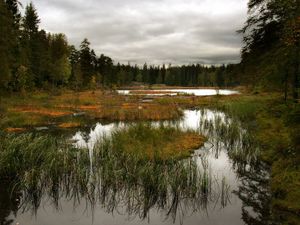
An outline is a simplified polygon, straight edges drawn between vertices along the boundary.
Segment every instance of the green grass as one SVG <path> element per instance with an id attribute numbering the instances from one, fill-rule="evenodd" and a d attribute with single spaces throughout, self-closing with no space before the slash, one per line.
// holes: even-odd
<path id="1" fill-rule="evenodd" d="M 125 152 L 129 154 L 133 154 L 137 155 L 142 158 L 157 159 L 161 160 L 162 159 L 177 158 L 188 157 L 193 150 L 197 149 L 203 145 L 205 141 L 204 137 L 192 131 L 188 131 L 182 132 L 179 128 L 175 128 L 161 125 L 157 127 L 153 127 L 150 123 L 139 123 L 136 125 L 132 125 L 113 132 L 111 139 L 111 148 L 115 151 L 120 151 Z"/>

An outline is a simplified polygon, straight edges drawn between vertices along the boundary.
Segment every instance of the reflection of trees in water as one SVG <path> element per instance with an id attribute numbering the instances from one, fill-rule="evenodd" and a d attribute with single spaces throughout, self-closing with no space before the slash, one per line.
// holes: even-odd
<path id="1" fill-rule="evenodd" d="M 244 222 L 249 225 L 264 225 L 273 224 L 271 217 L 271 197 L 269 183 L 269 173 L 267 165 L 266 165 L 258 159 L 259 151 L 251 135 L 244 129 L 239 121 L 234 119 L 230 119 L 226 117 L 218 115 L 211 119 L 204 119 L 200 121 L 200 130 L 205 133 L 210 137 L 209 141 L 213 144 L 216 158 L 217 158 L 221 149 L 226 149 L 229 157 L 232 160 L 233 168 L 239 179 L 238 189 L 233 192 L 241 199 L 243 204 L 242 209 L 242 217 Z"/>
<path id="2" fill-rule="evenodd" d="M 13 213 L 15 216 L 18 210 L 19 195 L 15 192 L 11 192 L 11 187 L 8 182 L 1 181 L 0 188 L 0 224 L 3 225 L 8 225 L 13 224 L 14 220 L 13 219 L 9 219 L 9 216 Z"/>
<path id="3" fill-rule="evenodd" d="M 242 168 L 244 169 L 238 169 L 238 174 L 240 178 L 241 183 L 238 190 L 234 193 L 243 201 L 242 212 L 242 217 L 246 224 L 257 225 L 265 225 L 272 224 L 271 217 L 271 207 L 270 209 L 271 201 L 271 197 L 269 187 L 269 175 L 265 164 L 258 162 L 252 165 L 247 165 Z"/>

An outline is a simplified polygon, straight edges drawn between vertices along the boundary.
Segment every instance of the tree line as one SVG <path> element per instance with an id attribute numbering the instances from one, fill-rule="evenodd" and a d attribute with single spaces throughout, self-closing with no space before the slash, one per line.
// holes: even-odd
<path id="1" fill-rule="evenodd" d="M 102 54 L 98 57 L 90 46 L 90 42 L 85 38 L 78 49 L 68 43 L 67 38 L 64 34 L 54 34 L 48 33 L 44 30 L 39 28 L 40 19 L 33 3 L 29 3 L 25 8 L 24 17 L 20 12 L 20 5 L 18 0 L 0 0 L 0 7 L 1 16 L 0 25 L 1 32 L 0 41 L 0 89 L 8 91 L 19 91 L 32 90 L 32 88 L 54 88 L 62 86 L 66 86 L 77 89 L 88 88 L 94 88 L 101 85 L 108 87 L 126 85 L 136 82 L 140 82 L 148 84 L 160 84 L 190 86 L 225 86 L 237 84 L 237 78 L 229 75 L 233 69 L 233 65 L 226 66 L 224 65 L 217 67 L 213 66 L 209 67 L 198 64 L 194 65 L 180 66 L 162 65 L 160 66 L 143 64 L 143 66 L 115 63 L 111 58 Z"/>
<path id="2" fill-rule="evenodd" d="M 299 97 L 300 31 L 300 0 L 249 0 L 248 6 L 249 10 L 249 15 L 244 27 L 239 32 L 244 34 L 244 46 L 241 52 L 241 60 L 239 64 L 215 66 L 206 66 L 198 64 L 180 66 L 164 65 L 147 65 L 146 63 L 142 66 L 116 63 L 109 57 L 102 54 L 97 57 L 88 40 L 84 39 L 78 49 L 68 43 L 67 38 L 64 34 L 51 34 L 39 28 L 40 20 L 37 11 L 31 2 L 26 6 L 24 16 L 20 13 L 18 0 L 0 0 L 0 90 L 15 91 L 32 90 L 32 88 L 53 88 L 64 86 L 76 89 L 93 88 L 99 86 L 110 87 L 126 85 L 136 82 L 141 82 L 147 84 L 161 84 L 187 86 L 223 86 L 245 85 L 266 90 L 279 90 L 283 92 L 286 99 L 290 94 L 295 100 Z"/>

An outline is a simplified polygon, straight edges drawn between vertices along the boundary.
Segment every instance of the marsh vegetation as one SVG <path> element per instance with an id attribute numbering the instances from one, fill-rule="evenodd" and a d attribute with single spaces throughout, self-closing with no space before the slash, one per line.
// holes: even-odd
<path id="1" fill-rule="evenodd" d="M 191 225 L 212 217 L 217 221 L 217 214 L 221 213 L 221 218 L 231 215 L 230 221 L 236 224 L 241 224 L 245 221 L 257 220 L 259 222 L 271 220 L 269 205 L 270 199 L 268 181 L 268 169 L 266 165 L 260 165 L 258 146 L 240 119 L 229 112 L 203 108 L 198 110 L 184 110 L 182 118 L 176 121 L 111 123 L 94 125 L 91 130 L 77 132 L 73 137 L 47 134 L 38 132 L 19 134 L 2 133 L 0 169 L 1 179 L 5 180 L 13 198 L 8 202 L 14 202 L 19 209 L 15 221 L 28 221 L 34 213 L 34 224 L 47 217 L 42 215 L 41 208 L 47 211 L 48 215 L 56 218 L 56 223 L 62 221 L 59 212 L 63 212 L 74 218 L 78 212 L 86 215 L 76 223 L 83 224 L 90 220 L 95 221 L 102 217 L 109 221 L 114 218 L 121 222 L 125 218 L 142 224 L 147 222 L 160 224 L 166 221 L 185 224 L 188 220 Z M 259 198 L 254 198 L 244 190 L 249 188 L 251 194 L 256 192 L 251 183 L 262 178 Z M 243 221 L 239 216 L 242 211 L 244 212 Z M 261 168 L 259 174 L 255 173 L 257 167 Z M 264 203 L 264 207 L 256 207 Z"/>

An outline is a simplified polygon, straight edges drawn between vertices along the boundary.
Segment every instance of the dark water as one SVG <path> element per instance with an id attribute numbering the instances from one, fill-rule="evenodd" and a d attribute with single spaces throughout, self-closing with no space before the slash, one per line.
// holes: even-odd
<path id="1" fill-rule="evenodd" d="M 0 183 L 0 218 L 1 224 L 31 224 L 35 225 L 66 224 L 101 224 L 105 225 L 122 224 L 160 224 L 217 225 L 272 224 L 270 217 L 270 194 L 268 186 L 269 174 L 266 166 L 257 159 L 258 149 L 251 142 L 251 137 L 239 122 L 218 111 L 204 110 L 197 110 L 193 111 L 187 110 L 183 119 L 176 122 L 169 122 L 171 126 L 176 126 L 182 129 L 190 129 L 198 131 L 209 138 L 204 147 L 198 149 L 190 159 L 183 160 L 184 164 L 196 165 L 196 170 L 205 175 L 203 180 L 209 184 L 200 193 L 189 190 L 189 186 L 176 186 L 175 191 L 170 186 L 163 197 L 159 197 L 153 192 L 146 192 L 143 187 L 118 186 L 105 191 L 101 185 L 102 179 L 94 181 L 91 175 L 88 188 L 93 192 L 90 192 L 76 188 L 76 181 L 68 182 L 68 178 L 61 186 L 50 192 L 44 191 L 42 184 L 37 196 L 32 196 L 29 190 L 12 191 L 13 187 L 6 183 Z M 93 147 L 99 137 L 104 135 L 108 136 L 114 130 L 127 125 L 123 123 L 105 125 L 98 123 L 88 131 L 77 131 L 70 137 L 78 147 L 87 147 L 87 153 L 91 161 L 91 169 L 94 156 Z M 180 176 L 175 172 L 166 172 L 166 176 Z M 99 176 L 105 176 L 103 170 Z M 139 200 L 145 198 L 146 203 Z M 157 127 L 160 123 L 153 123 Z"/>

